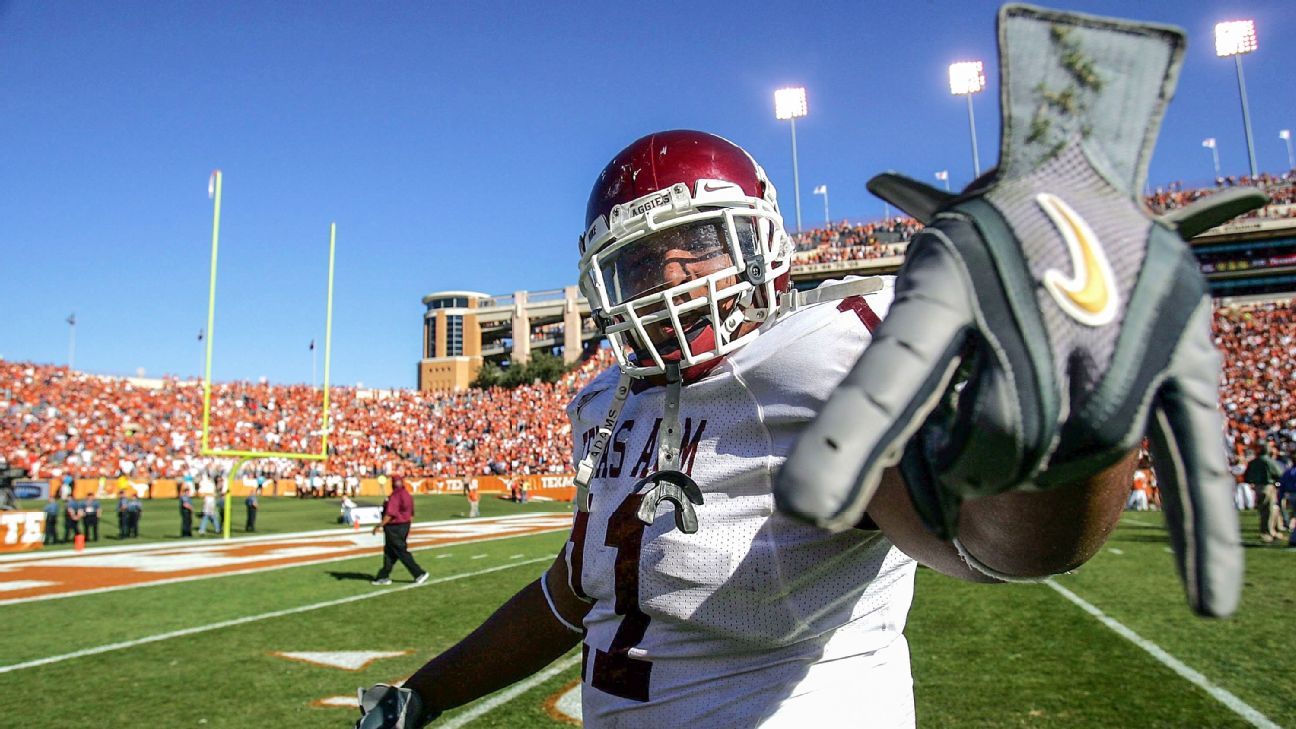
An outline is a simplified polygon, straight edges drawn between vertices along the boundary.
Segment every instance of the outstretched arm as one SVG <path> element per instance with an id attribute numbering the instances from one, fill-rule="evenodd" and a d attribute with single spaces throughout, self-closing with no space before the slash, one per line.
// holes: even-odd
<path id="1" fill-rule="evenodd" d="M 546 574 L 517 593 L 468 636 L 427 663 L 404 682 L 404 686 L 415 691 L 423 701 L 426 714 L 433 714 L 459 706 L 511 684 L 540 670 L 578 644 L 582 637 L 558 619 L 548 605 L 540 581 L 546 580 L 555 608 L 569 624 L 579 626 L 589 606 L 572 595 L 568 586 L 565 560 L 561 552 Z"/>

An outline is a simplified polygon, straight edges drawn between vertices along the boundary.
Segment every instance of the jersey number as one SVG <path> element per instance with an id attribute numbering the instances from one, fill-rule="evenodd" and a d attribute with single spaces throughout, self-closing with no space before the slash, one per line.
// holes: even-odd
<path id="1" fill-rule="evenodd" d="M 645 524 L 636 516 L 643 495 L 633 494 L 626 498 L 609 518 L 605 545 L 616 548 L 615 568 L 615 613 L 624 617 L 607 652 L 595 649 L 591 686 L 606 693 L 635 701 L 645 702 L 649 700 L 649 683 L 653 662 L 630 656 L 630 651 L 643 640 L 650 618 L 639 609 L 639 569 L 640 553 Z"/>

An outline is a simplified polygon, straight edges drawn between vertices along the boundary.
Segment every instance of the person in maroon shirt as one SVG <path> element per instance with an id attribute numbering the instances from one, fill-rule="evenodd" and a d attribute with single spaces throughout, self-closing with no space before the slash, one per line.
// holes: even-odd
<path id="1" fill-rule="evenodd" d="M 407 547 L 407 539 L 414 512 L 414 507 L 411 494 L 406 490 L 403 476 L 395 475 L 391 478 L 392 493 L 384 503 L 381 523 L 373 528 L 373 535 L 381 528 L 384 534 L 383 566 L 370 584 L 377 585 L 391 585 L 390 573 L 397 559 L 413 574 L 415 584 L 421 584 L 428 579 L 428 573 L 415 562 Z"/>

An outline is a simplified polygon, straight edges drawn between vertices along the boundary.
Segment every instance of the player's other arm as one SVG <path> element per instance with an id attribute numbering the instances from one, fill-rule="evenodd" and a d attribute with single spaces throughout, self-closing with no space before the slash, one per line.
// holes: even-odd
<path id="1" fill-rule="evenodd" d="M 568 585 L 565 557 L 561 552 L 546 574 L 517 593 L 468 636 L 427 663 L 404 682 L 404 686 L 415 691 L 424 702 L 425 713 L 432 714 L 459 706 L 507 686 L 540 670 L 578 644 L 582 634 L 572 628 L 580 625 L 590 606 L 572 594 Z M 540 581 L 545 581 L 553 606 L 551 610 Z"/>
<path id="2" fill-rule="evenodd" d="M 990 571 L 1025 578 L 1058 574 L 1076 568 L 1095 555 L 1115 527 L 1122 513 L 1137 462 L 1137 453 L 1130 455 L 1086 480 L 1043 492 L 1015 491 L 964 501 L 958 524 L 959 541 L 965 552 Z M 942 540 L 923 527 L 896 469 L 888 469 L 867 513 L 896 547 L 924 565 L 949 576 L 976 582 L 996 582 L 994 578 L 970 566 L 952 542 Z"/>

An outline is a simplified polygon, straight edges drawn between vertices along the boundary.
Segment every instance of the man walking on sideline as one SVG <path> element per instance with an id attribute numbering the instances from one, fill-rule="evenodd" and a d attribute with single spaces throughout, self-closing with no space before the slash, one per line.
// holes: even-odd
<path id="1" fill-rule="evenodd" d="M 132 492 L 128 500 L 126 509 L 127 529 L 127 536 L 133 538 L 139 538 L 139 524 L 142 513 L 142 503 L 137 493 Z"/>
<path id="2" fill-rule="evenodd" d="M 213 526 L 214 533 L 219 534 L 221 531 L 221 522 L 217 515 L 216 499 L 213 492 L 209 491 L 204 495 L 203 500 L 202 513 L 198 532 L 199 536 L 205 536 L 207 527 L 209 524 Z"/>
<path id="3" fill-rule="evenodd" d="M 255 527 L 258 509 L 259 509 L 259 498 L 262 488 L 259 484 L 253 492 L 247 496 L 245 502 L 247 513 L 247 518 L 245 528 L 245 532 L 255 532 Z"/>
<path id="4" fill-rule="evenodd" d="M 54 545 L 58 543 L 57 534 L 57 516 L 59 509 L 55 495 L 52 492 L 48 497 L 44 509 L 44 515 L 45 521 L 43 545 Z"/>
<path id="5" fill-rule="evenodd" d="M 428 574 L 414 560 L 408 551 L 406 542 L 414 512 L 413 498 L 405 488 L 404 477 L 398 475 L 391 478 L 391 494 L 384 503 L 381 523 L 373 528 L 372 534 L 377 534 L 379 529 L 383 529 L 384 539 L 383 566 L 372 582 L 373 585 L 391 585 L 390 574 L 394 564 L 398 560 L 407 568 L 414 577 L 414 582 L 419 585 L 428 579 Z"/>
<path id="6" fill-rule="evenodd" d="M 97 542 L 99 539 L 99 517 L 101 509 L 100 505 L 95 494 L 91 493 L 87 497 L 83 507 L 84 518 L 84 533 L 87 541 L 93 541 Z"/>
<path id="7" fill-rule="evenodd" d="M 1255 487 L 1261 541 L 1268 543 L 1272 542 L 1279 536 L 1281 529 L 1281 518 L 1277 501 L 1277 483 L 1284 470 L 1283 466 L 1277 459 L 1277 448 L 1275 443 L 1268 442 L 1253 449 L 1253 458 L 1244 472 L 1244 480 Z"/>
<path id="8" fill-rule="evenodd" d="M 80 534 L 80 525 L 84 514 L 81 502 L 70 495 L 65 501 L 65 509 L 63 541 L 69 543 L 74 542 L 76 536 Z"/>
<path id="9" fill-rule="evenodd" d="M 192 537 L 192 531 L 193 507 L 191 495 L 192 491 L 192 487 L 187 486 L 181 491 L 180 500 L 181 532 L 181 537 Z"/>
<path id="10" fill-rule="evenodd" d="M 469 506 L 469 518 L 479 517 L 480 513 L 480 494 L 475 480 L 472 480 L 465 489 L 466 496 Z"/>
<path id="11" fill-rule="evenodd" d="M 125 489 L 121 488 L 120 481 L 117 493 L 117 504 L 116 509 L 117 513 L 118 533 L 118 540 L 126 538 L 128 530 L 128 517 L 127 513 L 128 499 Z"/>

